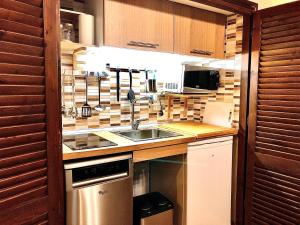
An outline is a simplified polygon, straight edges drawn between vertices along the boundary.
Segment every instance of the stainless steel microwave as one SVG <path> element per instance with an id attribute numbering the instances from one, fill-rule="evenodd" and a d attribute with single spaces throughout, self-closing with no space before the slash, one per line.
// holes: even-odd
<path id="1" fill-rule="evenodd" d="M 190 69 L 186 68 L 183 74 L 182 92 L 185 93 L 200 93 L 214 91 L 218 90 L 218 89 L 220 85 L 220 74 L 218 70 L 206 69 L 203 68 L 199 69 Z"/>

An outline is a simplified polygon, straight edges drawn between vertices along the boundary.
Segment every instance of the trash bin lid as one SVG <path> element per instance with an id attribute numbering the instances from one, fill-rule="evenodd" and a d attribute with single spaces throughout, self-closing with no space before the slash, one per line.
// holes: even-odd
<path id="1" fill-rule="evenodd" d="M 145 218 L 163 212 L 167 211 L 174 208 L 174 204 L 170 201 L 164 196 L 161 193 L 157 192 L 154 192 L 139 196 L 138 196 L 134 198 L 134 216 L 140 218 Z"/>

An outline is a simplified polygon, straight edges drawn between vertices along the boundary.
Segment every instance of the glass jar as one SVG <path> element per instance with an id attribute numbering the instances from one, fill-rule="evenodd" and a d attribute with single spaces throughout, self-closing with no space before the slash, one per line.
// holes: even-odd
<path id="1" fill-rule="evenodd" d="M 69 23 L 64 23 L 64 25 L 63 23 L 61 27 L 62 31 L 62 39 L 64 40 L 73 41 L 72 38 L 73 40 L 74 32 L 74 28 L 73 24 Z"/>

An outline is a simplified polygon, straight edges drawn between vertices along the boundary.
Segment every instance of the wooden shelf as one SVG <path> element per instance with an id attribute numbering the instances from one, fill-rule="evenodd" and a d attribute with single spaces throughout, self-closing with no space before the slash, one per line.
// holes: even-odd
<path id="1" fill-rule="evenodd" d="M 71 10 L 64 9 L 60 9 L 60 12 L 63 13 L 73 14 L 78 15 L 84 14 L 86 13 Z"/>
<path id="2" fill-rule="evenodd" d="M 61 51 L 70 51 L 74 52 L 77 49 L 84 47 L 84 46 L 79 43 L 77 43 L 67 40 L 62 40 L 61 43 Z"/>
<path id="3" fill-rule="evenodd" d="M 165 96 L 168 97 L 173 97 L 186 98 L 197 97 L 202 96 L 208 94 L 208 92 L 204 92 L 206 93 L 192 94 L 186 94 L 170 93 L 165 93 Z"/>
<path id="4" fill-rule="evenodd" d="M 76 43 L 68 40 L 62 40 L 61 43 L 61 50 L 62 52 L 65 51 L 76 53 L 84 52 L 88 50 L 88 48 L 91 48 L 96 47 L 95 45 L 87 46 L 80 43 Z"/>
<path id="5" fill-rule="evenodd" d="M 81 15 L 90 15 L 83 12 L 75 11 L 64 9 L 60 9 L 60 22 L 61 24 L 68 23 L 72 24 L 74 28 L 74 36 L 72 39 L 72 41 L 68 40 L 62 40 L 61 43 L 61 50 L 64 51 L 73 51 L 80 48 L 84 47 L 88 48 L 89 47 L 95 47 L 95 45 L 88 46 L 83 44 L 79 43 L 80 39 L 79 35 L 79 19 Z"/>

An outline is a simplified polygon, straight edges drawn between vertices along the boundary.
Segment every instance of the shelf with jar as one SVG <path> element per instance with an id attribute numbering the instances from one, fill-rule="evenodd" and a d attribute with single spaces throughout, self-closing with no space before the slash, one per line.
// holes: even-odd
<path id="1" fill-rule="evenodd" d="M 76 11 L 65 9 L 60 9 L 60 16 L 61 22 L 60 26 L 61 32 L 61 51 L 73 51 L 79 48 L 86 47 L 94 47 L 94 28 L 95 20 L 93 15 L 87 14 L 83 12 Z"/>

